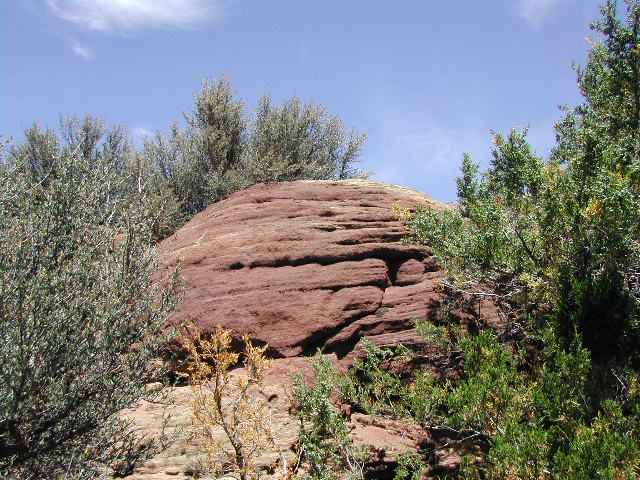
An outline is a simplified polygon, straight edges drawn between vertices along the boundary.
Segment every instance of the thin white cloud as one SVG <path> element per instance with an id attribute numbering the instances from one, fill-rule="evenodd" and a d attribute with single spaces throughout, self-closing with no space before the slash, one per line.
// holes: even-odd
<path id="1" fill-rule="evenodd" d="M 362 169 L 375 171 L 374 179 L 421 190 L 441 201 L 449 202 L 456 198 L 455 179 L 458 175 L 463 152 L 469 152 L 475 161 L 484 161 L 490 153 L 491 139 L 488 130 L 480 126 L 488 124 L 481 107 L 460 98 L 457 104 L 453 99 L 449 104 L 453 116 L 444 117 L 430 111 L 429 102 L 424 100 L 434 93 L 427 87 L 422 91 L 408 93 L 382 79 L 376 79 L 374 74 L 368 76 L 361 90 L 362 102 L 366 107 L 366 117 L 371 129 L 370 139 L 365 143 Z"/>
<path id="2" fill-rule="evenodd" d="M 532 26 L 538 26 L 541 24 L 552 8 L 560 0 L 520 0 L 518 7 L 518 13 Z"/>
<path id="3" fill-rule="evenodd" d="M 142 139 L 154 135 L 152 134 L 154 133 L 147 129 L 142 126 L 138 126 L 133 129 L 133 136 L 137 138 Z"/>
<path id="4" fill-rule="evenodd" d="M 212 0 L 47 0 L 47 4 L 51 12 L 57 17 L 72 22 L 85 29 L 110 33 L 128 34 L 146 28 L 192 28 L 203 22 L 221 16 L 222 8 L 219 2 Z"/>
<path id="5" fill-rule="evenodd" d="M 380 131 L 381 143 L 378 147 L 383 154 L 372 153 L 372 168 L 376 173 L 376 177 L 383 181 L 417 188 L 416 181 L 423 183 L 429 194 L 439 198 L 447 196 L 452 196 L 455 189 L 454 179 L 459 172 L 459 167 L 463 152 L 471 150 L 476 142 L 474 138 L 468 133 L 437 126 L 428 121 L 421 125 L 407 125 L 407 131 Z M 390 159 L 398 159 L 392 163 Z"/>
<path id="6" fill-rule="evenodd" d="M 306 42 L 299 42 L 299 55 L 301 63 L 307 68 L 311 70 L 317 70 L 317 65 L 309 51 Z"/>
<path id="7" fill-rule="evenodd" d="M 78 56 L 84 59 L 85 60 L 90 60 L 94 58 L 95 56 L 93 52 L 90 48 L 84 46 L 78 43 L 73 43 L 71 46 L 72 51 Z"/>

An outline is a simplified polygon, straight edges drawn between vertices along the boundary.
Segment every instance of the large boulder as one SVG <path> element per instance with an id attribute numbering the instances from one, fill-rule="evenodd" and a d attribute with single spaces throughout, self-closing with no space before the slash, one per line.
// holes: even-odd
<path id="1" fill-rule="evenodd" d="M 414 317 L 426 318 L 439 297 L 437 286 L 441 276 L 428 248 L 404 243 L 403 238 L 408 232 L 404 224 L 396 219 L 393 207 L 413 209 L 420 206 L 442 210 L 449 207 L 413 190 L 371 181 L 351 180 L 347 181 L 302 181 L 258 185 L 236 193 L 198 214 L 174 235 L 163 242 L 167 268 L 182 262 L 182 272 L 186 277 L 187 293 L 172 321 L 176 323 L 187 322 L 206 334 L 219 325 L 250 336 L 256 342 L 269 344 L 272 357 L 287 357 L 312 354 L 319 348 L 343 358 L 352 352 L 360 337 L 380 338 L 386 344 L 393 343 L 393 332 L 402 332 L 402 337 L 409 340 Z"/>
<path id="2" fill-rule="evenodd" d="M 166 270 L 181 262 L 187 292 L 171 322 L 193 324 L 188 332 L 210 333 L 218 324 L 234 330 L 237 335 L 248 334 L 255 343 L 268 343 L 273 360 L 262 388 L 251 395 L 268 402 L 276 443 L 258 455 L 255 462 L 267 471 L 277 472 L 269 478 L 284 478 L 280 473 L 283 462 L 295 465 L 298 424 L 292 413 L 291 374 L 300 373 L 313 384 L 312 368 L 304 357 L 321 349 L 338 369 L 347 368 L 363 352 L 357 342 L 366 336 L 382 348 L 401 344 L 420 351 L 415 364 L 409 362 L 399 373 L 425 366 L 438 375 L 448 375 L 449 361 L 434 345 L 426 345 L 414 328 L 414 318 L 442 320 L 442 304 L 447 298 L 439 286 L 444 278 L 428 248 L 404 243 L 403 238 L 408 232 L 404 224 L 396 219 L 393 207 L 414 209 L 420 206 L 436 209 L 450 208 L 414 190 L 373 181 L 305 181 L 258 185 L 236 193 L 199 214 L 161 245 Z M 140 402 L 123 413 L 145 436 L 158 439 L 162 431 L 175 440 L 170 447 L 136 468 L 132 480 L 193 479 L 204 452 L 200 441 L 190 437 L 194 393 L 188 386 L 169 388 L 167 399 L 161 403 Z M 435 450 L 431 433 L 412 422 L 365 415 L 341 405 L 354 446 L 367 448 L 371 454 L 367 464 L 372 478 L 393 478 L 397 455 Z M 460 455 L 449 449 L 433 454 L 432 471 L 444 475 L 455 471 Z M 497 321 L 496 309 L 486 301 L 469 316 Z M 243 376 L 245 371 L 238 367 L 232 374 Z"/>

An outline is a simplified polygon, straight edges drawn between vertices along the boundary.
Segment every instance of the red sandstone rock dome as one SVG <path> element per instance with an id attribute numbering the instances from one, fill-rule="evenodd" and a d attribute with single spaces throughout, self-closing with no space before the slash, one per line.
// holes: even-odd
<path id="1" fill-rule="evenodd" d="M 337 366 L 347 367 L 360 352 L 356 345 L 364 335 L 382 347 L 402 343 L 428 353 L 429 348 L 414 330 L 413 317 L 429 318 L 441 307 L 442 294 L 437 287 L 444 274 L 438 270 L 428 248 L 402 243 L 407 228 L 395 218 L 394 207 L 411 208 L 422 206 L 439 209 L 449 208 L 421 193 L 409 189 L 376 182 L 354 181 L 305 181 L 258 185 L 235 194 L 203 211 L 162 244 L 167 268 L 181 260 L 188 290 L 171 322 L 189 321 L 206 334 L 219 324 L 268 344 L 275 359 L 265 377 L 264 389 L 253 393 L 269 401 L 276 443 L 256 459 L 261 468 L 273 468 L 283 452 L 293 456 L 299 424 L 290 411 L 291 374 L 304 372 L 311 377 L 311 366 L 302 356 L 315 354 L 320 347 Z M 123 414 L 143 433 L 156 438 L 162 431 L 177 438 L 170 447 L 137 467 L 131 480 L 166 480 L 170 478 L 192 478 L 193 466 L 203 454 L 201 445 L 192 441 L 186 428 L 190 423 L 193 394 L 189 386 L 169 388 L 167 402 L 137 404 Z M 373 475 L 392 475 L 398 453 L 414 453 L 433 443 L 430 433 L 411 422 L 393 420 L 347 411 L 349 434 L 355 445 L 369 448 L 371 455 L 368 465 Z M 448 472 L 456 469 L 460 456 L 447 450 L 434 460 L 433 471 Z M 440 359 L 436 353 L 430 367 L 438 373 Z M 482 314 L 490 318 L 496 312 L 485 304 Z M 233 375 L 244 375 L 241 367 Z"/>
<path id="2" fill-rule="evenodd" d="M 372 181 L 349 180 L 345 181 L 302 181 L 258 185 L 235 193 L 197 215 L 174 235 L 163 242 L 169 267 L 180 259 L 188 290 L 172 322 L 190 321 L 205 334 L 219 324 L 269 344 L 274 357 L 288 357 L 314 353 L 320 347 L 343 358 L 351 352 L 361 337 L 365 335 L 382 344 L 417 341 L 412 331 L 412 317 L 426 318 L 438 294 L 433 287 L 441 276 L 428 248 L 402 243 L 407 230 L 394 216 L 394 207 L 413 208 L 420 206 L 442 209 L 446 206 L 415 190 Z"/>

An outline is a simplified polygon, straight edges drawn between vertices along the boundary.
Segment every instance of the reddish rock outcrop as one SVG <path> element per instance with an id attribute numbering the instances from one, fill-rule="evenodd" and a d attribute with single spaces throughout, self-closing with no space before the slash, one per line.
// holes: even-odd
<path id="1" fill-rule="evenodd" d="M 344 369 L 363 352 L 356 345 L 365 336 L 381 347 L 401 344 L 420 351 L 415 364 L 404 365 L 397 373 L 410 375 L 413 368 L 425 366 L 438 375 L 450 375 L 448 358 L 434 346 L 428 346 L 414 328 L 414 318 L 441 319 L 444 294 L 439 286 L 443 278 L 428 248 L 402 243 L 408 229 L 395 218 L 394 207 L 413 209 L 420 206 L 438 209 L 449 208 L 418 192 L 382 183 L 352 180 L 262 184 L 234 194 L 203 211 L 162 244 L 167 269 L 180 262 L 188 290 L 171 322 L 189 322 L 205 334 L 220 325 L 251 337 L 256 342 L 268 343 L 274 360 L 266 375 L 264 386 L 254 394 L 268 401 L 272 410 L 272 422 L 277 441 L 271 450 L 262 452 L 256 462 L 276 479 L 284 462 L 295 463 L 295 447 L 298 425 L 291 411 L 291 373 L 301 373 L 313 384 L 311 365 L 302 357 L 323 349 L 338 369 Z M 144 434 L 157 437 L 166 417 L 170 420 L 166 428 L 176 439 L 172 446 L 137 468 L 132 478 L 143 480 L 163 480 L 169 478 L 191 478 L 203 452 L 200 444 L 188 439 L 193 394 L 188 387 L 171 388 L 167 404 L 140 403 L 124 413 Z M 367 447 L 372 455 L 367 464 L 373 478 L 392 478 L 397 455 L 434 449 L 431 435 L 414 423 L 354 413 L 348 405 L 342 405 L 354 445 Z M 434 472 L 455 470 L 459 458 L 454 451 L 438 451 L 433 456 Z M 479 312 L 492 324 L 497 318 L 494 306 L 483 301 Z M 242 368 L 233 373 L 243 375 Z"/>
<path id="2" fill-rule="evenodd" d="M 167 267 L 182 261 L 182 272 L 187 278 L 187 293 L 174 317 L 173 322 L 191 321 L 200 331 L 209 332 L 218 324 L 251 336 L 255 341 L 268 343 L 274 357 L 289 357 L 314 353 L 320 347 L 343 358 L 351 352 L 362 336 L 383 337 L 386 344 L 394 340 L 388 334 L 412 329 L 412 317 L 426 317 L 439 296 L 436 286 L 441 276 L 428 248 L 402 243 L 407 228 L 395 218 L 393 207 L 414 208 L 421 206 L 443 210 L 448 207 L 414 190 L 375 182 L 355 181 L 302 181 L 274 184 L 261 184 L 236 193 L 203 211 L 163 243 Z"/>

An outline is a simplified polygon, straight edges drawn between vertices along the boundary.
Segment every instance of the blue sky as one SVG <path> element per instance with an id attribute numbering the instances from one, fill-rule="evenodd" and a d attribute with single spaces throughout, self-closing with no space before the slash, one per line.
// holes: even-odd
<path id="1" fill-rule="evenodd" d="M 375 172 L 374 179 L 419 189 L 445 202 L 455 199 L 455 179 L 463 152 L 469 152 L 475 160 L 485 162 L 490 158 L 491 130 L 507 131 L 515 125 L 531 127 L 529 137 L 537 152 L 544 155 L 554 142 L 553 124 L 561 117 L 557 105 L 580 102 L 570 61 L 584 63 L 591 33 L 587 24 L 599 16 L 596 0 L 337 0 L 333 1 L 273 0 L 0 0 L 0 134 L 20 138 L 22 129 L 34 123 L 55 127 L 61 114 L 102 116 L 109 124 L 125 123 L 137 143 L 148 132 L 166 129 L 192 107 L 192 95 L 198 91 L 201 79 L 227 74 L 238 96 L 252 109 L 261 95 L 269 92 L 277 103 L 294 95 L 323 104 L 329 112 L 340 115 L 345 125 L 370 134 L 363 150 L 361 167 Z"/>

